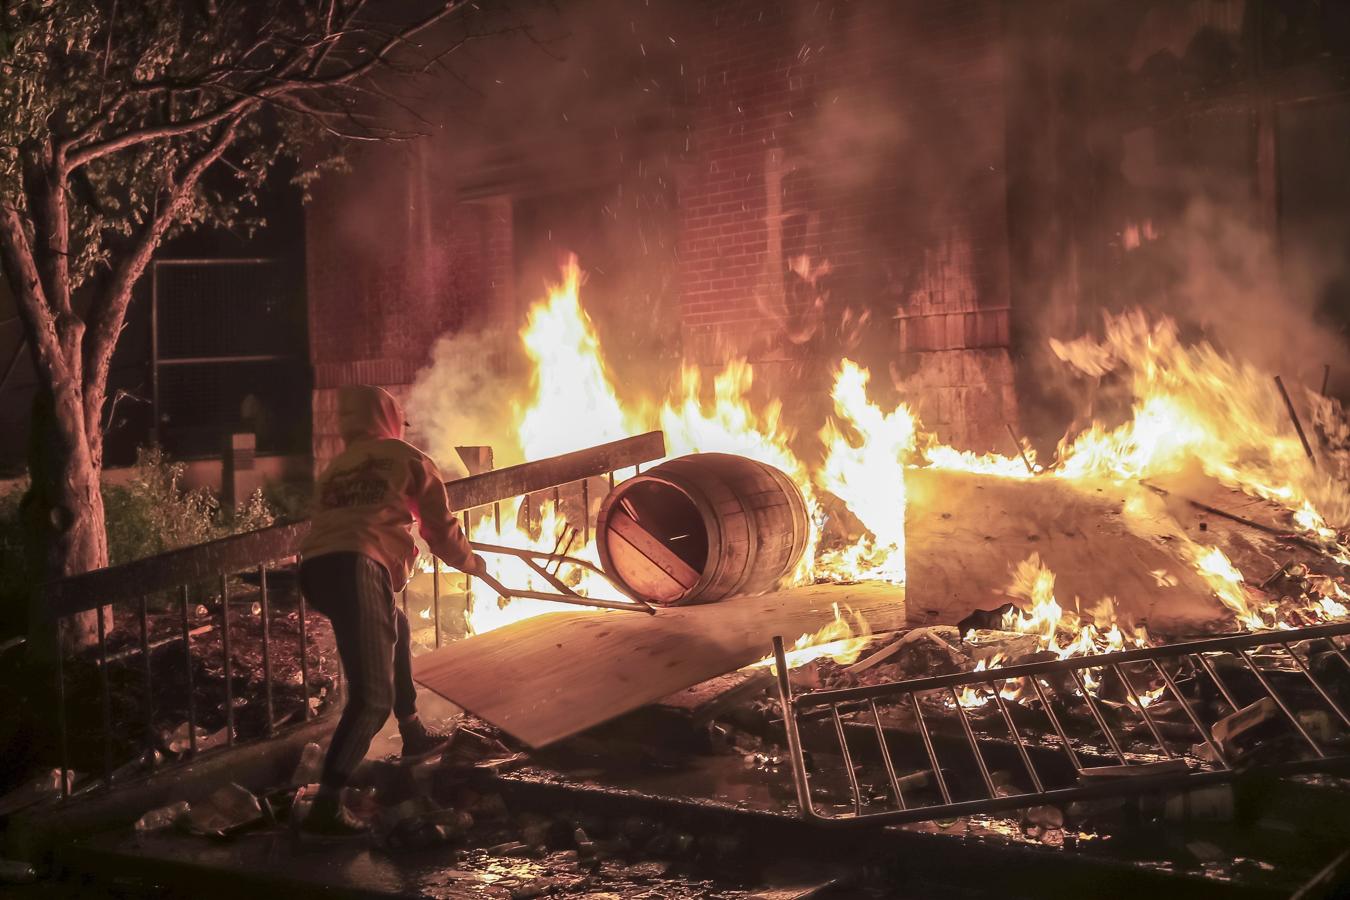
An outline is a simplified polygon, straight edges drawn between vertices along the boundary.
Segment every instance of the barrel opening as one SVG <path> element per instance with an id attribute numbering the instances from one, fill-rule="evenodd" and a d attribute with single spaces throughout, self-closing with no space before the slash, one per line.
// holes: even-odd
<path id="1" fill-rule="evenodd" d="M 671 605 L 713 602 L 740 594 L 752 594 L 772 589 L 795 565 L 805 547 L 808 524 L 801 492 L 786 475 L 758 461 L 726 453 L 694 454 L 670 460 L 616 486 L 602 504 L 597 520 L 597 548 L 605 571 L 632 594 L 654 604 Z"/>
<path id="2" fill-rule="evenodd" d="M 691 499 L 682 491 L 670 484 L 654 481 L 646 481 L 634 485 L 624 495 L 619 505 L 635 524 L 693 570 L 702 572 L 707 563 L 709 548 L 708 534 L 701 514 Z"/>

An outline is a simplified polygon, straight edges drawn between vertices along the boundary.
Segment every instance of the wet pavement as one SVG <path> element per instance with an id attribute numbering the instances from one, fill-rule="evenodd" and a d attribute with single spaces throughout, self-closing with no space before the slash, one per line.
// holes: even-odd
<path id="1" fill-rule="evenodd" d="M 575 852 L 555 852 L 534 860 L 497 855 L 485 850 L 464 851 L 441 847 L 388 855 L 358 839 L 315 846 L 301 844 L 286 830 L 241 836 L 224 844 L 204 844 L 199 838 L 171 833 L 137 837 L 106 836 L 87 843 L 79 852 L 86 866 L 101 866 L 109 878 L 129 879 L 140 872 L 149 891 L 154 883 L 170 897 L 190 889 L 194 896 L 240 895 L 251 890 L 268 896 L 421 897 L 443 900 L 511 900 L 562 895 L 600 900 L 605 897 L 683 900 L 743 900 L 764 894 L 765 888 L 718 885 L 713 879 L 664 861 L 628 862 L 609 860 L 593 865 L 578 860 Z M 801 895 L 809 886 L 830 880 L 826 877 L 801 875 L 793 892 L 781 896 Z M 835 890 L 830 897 L 878 895 Z"/>
<path id="2" fill-rule="evenodd" d="M 439 807 L 467 813 L 472 826 L 431 846 L 392 846 L 386 838 L 317 843 L 301 839 L 288 825 L 284 805 L 275 824 L 222 840 L 172 831 L 104 833 L 60 852 L 60 860 L 74 877 L 14 894 L 19 900 L 94 896 L 154 897 L 271 896 L 485 898 L 516 900 L 545 897 L 802 900 L 806 898 L 945 897 L 1136 896 L 1140 893 L 1193 896 L 1285 897 L 1330 858 L 1328 840 L 1304 841 L 1291 831 L 1284 844 L 1307 848 L 1306 861 L 1283 851 L 1269 858 L 1241 847 L 1272 848 L 1280 844 L 1279 828 L 1307 819 L 1269 803 L 1255 823 L 1149 822 L 1138 816 L 1116 833 L 1057 828 L 1052 836 L 1013 816 L 965 817 L 948 822 L 849 830 L 812 828 L 792 814 L 790 778 L 773 753 L 626 753 L 617 738 L 537 754 L 528 767 L 502 774 L 433 763 L 407 768 L 378 762 L 398 752 L 398 734 L 391 723 L 372 745 L 370 773 L 381 788 L 364 798 L 371 814 L 397 802 L 394 791 L 419 793 Z M 458 711 L 429 696 L 422 703 L 423 715 L 432 724 Z"/>

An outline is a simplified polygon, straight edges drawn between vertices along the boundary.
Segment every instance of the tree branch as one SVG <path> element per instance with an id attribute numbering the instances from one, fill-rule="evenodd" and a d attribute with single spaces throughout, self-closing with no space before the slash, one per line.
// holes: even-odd
<path id="1" fill-rule="evenodd" d="M 102 445 L 98 436 L 107 377 L 117 340 L 122 328 L 134 285 L 143 273 L 165 233 L 172 225 L 191 196 L 203 174 L 217 161 L 233 142 L 243 121 L 249 115 L 247 111 L 224 124 L 215 139 L 175 178 L 171 170 L 165 177 L 165 197 L 154 215 L 141 230 L 132 247 L 114 271 L 108 286 L 96 296 L 87 315 L 89 326 L 85 342 L 84 386 L 86 427 L 96 459 L 101 460 Z"/>
<path id="2" fill-rule="evenodd" d="M 35 360 L 40 374 L 46 383 L 53 384 L 66 373 L 67 369 L 61 356 L 55 318 L 47 304 L 41 280 L 28 238 L 23 216 L 8 202 L 0 205 L 0 259 L 6 279 L 14 295 L 25 330 L 32 341 Z"/>
<path id="3" fill-rule="evenodd" d="M 314 44 L 301 47 L 295 55 L 253 79 L 258 86 L 246 85 L 233 90 L 244 95 L 218 108 L 179 121 L 139 127 L 70 149 L 61 162 L 64 173 L 116 152 L 145 143 L 202 132 L 241 114 L 259 99 L 268 99 L 283 95 L 344 85 L 361 78 L 381 64 L 386 64 L 392 52 L 468 4 L 470 0 L 447 0 L 441 8 L 406 26 L 383 41 L 365 60 L 326 75 L 297 76 L 303 67 L 327 56 L 336 36 L 328 35 Z M 201 88 L 221 88 L 221 85 L 197 85 Z M 354 16 L 360 4 L 348 15 Z"/>
<path id="4" fill-rule="evenodd" d="M 41 280 L 46 304 L 58 317 L 72 313 L 69 274 L 69 222 L 65 178 L 59 173 L 59 160 L 50 142 L 27 141 L 21 151 L 23 188 L 33 229 L 32 240 L 29 250 Z"/>

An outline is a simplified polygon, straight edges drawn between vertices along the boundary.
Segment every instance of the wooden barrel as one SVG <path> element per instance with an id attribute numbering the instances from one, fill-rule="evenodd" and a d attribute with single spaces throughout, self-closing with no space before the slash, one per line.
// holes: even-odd
<path id="1" fill-rule="evenodd" d="M 797 566 L 808 540 L 809 524 L 804 501 L 799 488 L 780 470 L 748 458 L 722 453 L 702 453 L 675 458 L 620 484 L 606 497 L 597 515 L 596 536 L 603 569 L 634 595 L 654 604 L 669 605 L 711 602 L 739 594 L 759 593 L 771 589 Z"/>

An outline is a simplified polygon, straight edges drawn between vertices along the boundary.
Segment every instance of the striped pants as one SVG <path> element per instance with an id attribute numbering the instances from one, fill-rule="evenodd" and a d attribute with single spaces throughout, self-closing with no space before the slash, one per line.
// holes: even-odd
<path id="1" fill-rule="evenodd" d="M 411 670 L 410 633 L 406 615 L 396 606 L 388 571 L 380 564 L 360 553 L 340 552 L 304 559 L 300 571 L 300 584 L 307 603 L 330 619 L 346 679 L 347 699 L 324 762 L 322 784 L 341 788 L 364 758 L 375 735 L 380 731 L 392 711 L 401 719 L 416 712 L 416 696 Z"/>

